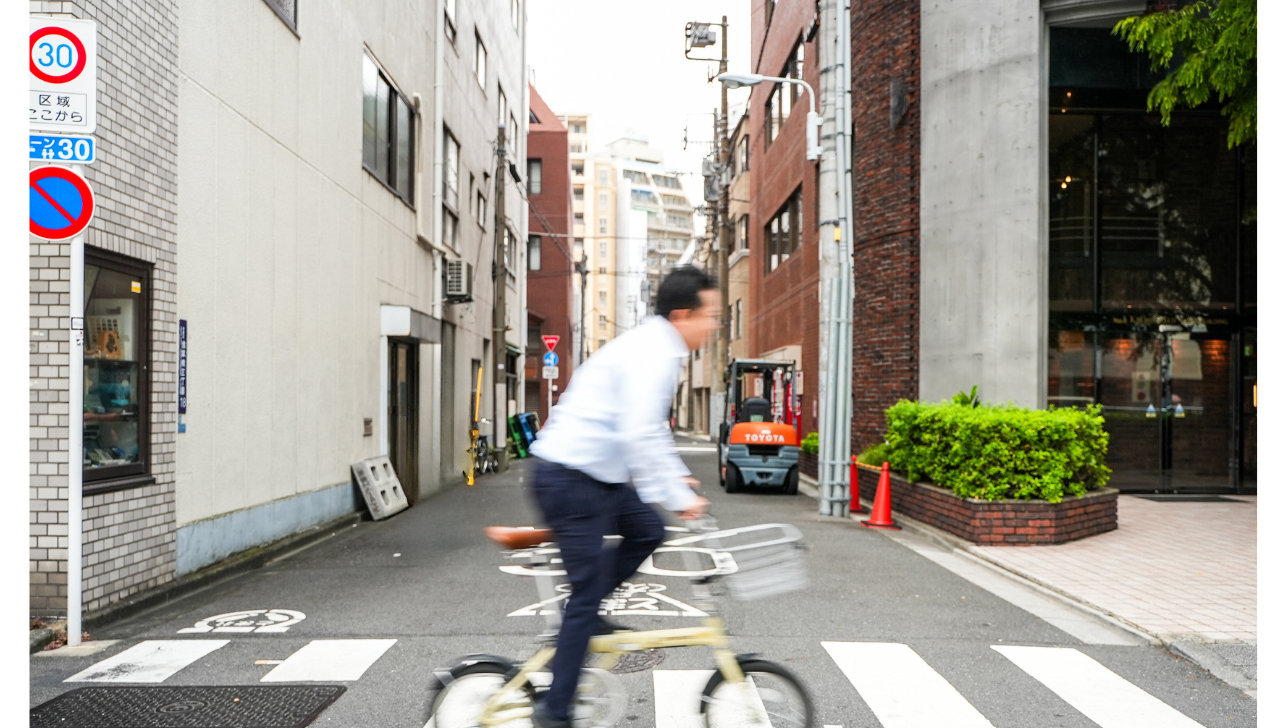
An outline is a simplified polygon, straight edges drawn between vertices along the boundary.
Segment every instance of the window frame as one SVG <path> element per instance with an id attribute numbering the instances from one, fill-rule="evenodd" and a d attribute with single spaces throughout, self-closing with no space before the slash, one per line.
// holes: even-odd
<path id="1" fill-rule="evenodd" d="M 476 31 L 475 33 L 476 43 L 474 63 L 474 75 L 479 85 L 485 95 L 488 54 L 486 47 L 481 38 L 481 35 Z"/>
<path id="2" fill-rule="evenodd" d="M 154 483 L 154 477 L 151 470 L 152 399 L 152 361 L 154 330 L 152 314 L 153 266 L 143 261 L 123 256 L 100 248 L 85 246 L 85 264 L 128 275 L 139 280 L 142 288 L 138 297 L 140 333 L 136 358 L 139 367 L 138 382 L 131 382 L 131 387 L 138 388 L 134 394 L 138 403 L 138 434 L 139 460 L 135 463 L 86 470 L 83 465 L 84 452 L 74 463 L 82 468 L 82 492 L 88 494 L 114 491 Z M 84 302 L 87 310 L 92 297 L 86 294 Z"/>
<path id="3" fill-rule="evenodd" d="M 787 198 L 782 205 L 767 222 L 764 227 L 765 257 L 765 275 L 769 275 L 783 266 L 796 251 L 800 249 L 802 242 L 802 187 L 798 186 Z M 776 254 L 777 262 L 773 261 Z"/>
<path id="4" fill-rule="evenodd" d="M 541 249 L 542 239 L 540 235 L 529 234 L 527 252 L 527 271 L 541 271 Z"/>
<path id="5" fill-rule="evenodd" d="M 279 18 L 298 39 L 300 37 L 297 29 L 298 11 L 298 0 L 294 4 L 293 8 L 295 17 L 287 17 L 285 11 L 281 8 L 272 0 L 264 0 L 265 4 L 269 6 Z"/>
<path id="6" fill-rule="evenodd" d="M 476 192 L 475 205 L 476 205 L 475 214 L 477 224 L 482 228 L 486 229 L 486 196 L 481 186 Z"/>
<path id="7" fill-rule="evenodd" d="M 598 226 L 599 234 L 603 235 L 607 234 L 608 218 L 606 217 L 599 217 Z"/>
<path id="8" fill-rule="evenodd" d="M 461 188 L 460 183 L 460 146 L 459 142 L 450 131 L 448 127 L 444 125 L 442 129 L 443 143 L 442 147 L 443 183 L 442 195 L 444 204 L 453 212 L 457 212 L 460 207 L 459 201 Z M 448 150 L 455 149 L 454 160 L 454 165 L 448 165 Z M 451 177 L 455 178 L 455 184 L 448 187 L 448 168 L 452 171 Z"/>
<path id="9" fill-rule="evenodd" d="M 455 47 L 458 35 L 456 27 L 455 13 L 457 0 L 444 0 L 444 16 L 446 21 L 444 25 L 444 32 L 450 44 Z"/>
<path id="10" fill-rule="evenodd" d="M 381 66 L 369 53 L 363 52 L 363 98 L 362 109 L 363 119 L 362 168 L 410 208 L 415 209 L 415 162 L 418 151 L 416 144 L 416 128 L 419 122 L 419 115 L 409 98 L 401 92 Z M 372 128 L 371 152 L 375 155 L 374 165 L 367 160 L 368 143 L 367 132 L 367 96 L 365 86 L 369 69 L 375 71 L 375 124 Z M 399 109 L 405 106 L 408 129 L 406 137 L 407 146 L 406 191 L 398 188 L 399 157 Z M 384 152 L 388 180 L 379 170 L 381 117 L 379 108 L 381 85 L 387 89 L 387 105 L 383 118 L 387 126 L 384 132 Z"/>
<path id="11" fill-rule="evenodd" d="M 542 195 L 543 162 L 542 158 L 527 158 L 527 191 L 529 195 Z"/>
<path id="12" fill-rule="evenodd" d="M 749 214 L 743 214 L 739 219 L 737 223 L 737 251 L 748 251 L 750 246 L 750 241 L 749 228 L 750 218 Z"/>

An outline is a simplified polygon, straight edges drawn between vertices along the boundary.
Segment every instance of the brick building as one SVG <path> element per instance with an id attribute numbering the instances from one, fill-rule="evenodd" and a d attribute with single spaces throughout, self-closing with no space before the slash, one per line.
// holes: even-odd
<path id="1" fill-rule="evenodd" d="M 573 310 L 573 286 L 580 281 L 575 275 L 572 251 L 572 193 L 568 130 L 535 90 L 529 85 L 529 118 L 527 170 L 529 210 L 527 315 L 528 323 L 525 411 L 537 413 L 542 424 L 548 418 L 548 402 L 565 388 L 574 368 L 573 322 L 577 314 Z M 546 351 L 541 335 L 557 334 L 560 338 L 554 349 L 559 358 L 559 379 L 546 380 L 541 377 L 541 358 Z"/>
<path id="2" fill-rule="evenodd" d="M 1087 0 L 959 0 L 943 3 L 878 0 L 851 9 L 855 200 L 854 451 L 880 442 L 884 409 L 902 397 L 936 402 L 977 385 L 984 400 L 1033 407 L 1103 405 L 1113 486 L 1141 491 L 1254 491 L 1256 479 L 1256 156 L 1254 147 L 1227 149 L 1225 122 L 1215 107 L 1175 113 L 1169 128 L 1146 109 L 1146 94 L 1157 80 L 1143 55 L 1133 54 L 1110 31 L 1120 18 L 1174 5 L 1166 2 Z"/>
<path id="3" fill-rule="evenodd" d="M 809 102 L 807 92 L 796 84 L 764 84 L 755 86 L 749 98 L 745 136 L 735 139 L 735 155 L 747 155 L 740 163 L 750 168 L 750 203 L 744 216 L 729 220 L 736 231 L 746 228 L 747 254 L 743 263 L 735 251 L 729 263 L 743 265 L 747 275 L 746 352 L 750 357 L 795 361 L 797 373 L 796 389 L 800 435 L 817 430 L 819 312 L 818 189 L 818 163 L 806 160 L 806 117 Z M 818 4 L 804 0 L 786 0 L 765 3 L 752 13 L 751 69 L 756 74 L 801 79 L 818 90 Z"/>

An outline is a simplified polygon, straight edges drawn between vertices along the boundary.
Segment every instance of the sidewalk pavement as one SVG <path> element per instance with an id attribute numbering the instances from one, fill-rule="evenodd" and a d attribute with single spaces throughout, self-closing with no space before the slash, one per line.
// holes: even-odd
<path id="1" fill-rule="evenodd" d="M 1118 501 L 1118 530 L 1059 545 L 1011 547 L 978 546 L 894 512 L 895 521 L 1070 598 L 1154 638 L 1234 686 L 1252 692 L 1256 690 L 1257 601 L 1257 505 L 1255 496 L 1228 496 L 1222 501 L 1159 501 L 1123 494 Z"/>

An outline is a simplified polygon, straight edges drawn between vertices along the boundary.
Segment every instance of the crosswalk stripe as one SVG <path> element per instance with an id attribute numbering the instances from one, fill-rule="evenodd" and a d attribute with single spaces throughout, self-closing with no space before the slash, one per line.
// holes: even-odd
<path id="1" fill-rule="evenodd" d="M 261 678 L 261 682 L 315 682 L 352 681 L 360 679 L 368 668 L 396 643 L 397 639 L 340 639 L 336 640 L 314 640 L 297 651 Z"/>
<path id="2" fill-rule="evenodd" d="M 823 646 L 885 728 L 940 728 L 947 725 L 956 728 L 993 728 L 991 723 L 980 713 L 946 680 L 907 645 L 895 643 L 878 643 L 822 642 Z"/>
<path id="3" fill-rule="evenodd" d="M 653 670 L 653 680 L 655 711 L 655 728 L 705 728 L 699 709 L 701 693 L 714 670 Z"/>
<path id="4" fill-rule="evenodd" d="M 64 682 L 160 683 L 194 662 L 228 644 L 229 640 L 189 640 L 152 640 L 144 641 L 111 657 L 98 662 L 86 669 L 68 678 Z"/>
<path id="5" fill-rule="evenodd" d="M 1097 661 L 1074 648 L 993 645 L 992 649 L 996 650 L 1102 728 L 1136 728 L 1143 725 L 1152 728 L 1203 728 L 1199 724 L 1112 671 Z"/>

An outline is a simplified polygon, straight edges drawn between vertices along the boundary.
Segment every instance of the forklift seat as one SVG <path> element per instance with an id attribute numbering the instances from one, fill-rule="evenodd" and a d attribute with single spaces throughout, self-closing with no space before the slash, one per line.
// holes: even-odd
<path id="1" fill-rule="evenodd" d="M 743 400 L 740 407 L 738 408 L 736 421 L 739 423 L 752 422 L 766 422 L 770 420 L 772 411 L 770 403 L 765 398 L 755 397 L 751 397 Z"/>

